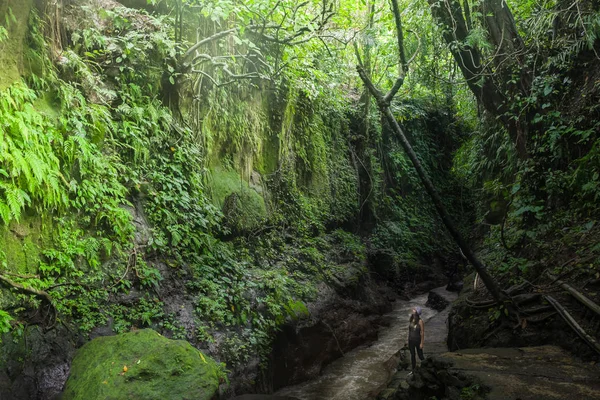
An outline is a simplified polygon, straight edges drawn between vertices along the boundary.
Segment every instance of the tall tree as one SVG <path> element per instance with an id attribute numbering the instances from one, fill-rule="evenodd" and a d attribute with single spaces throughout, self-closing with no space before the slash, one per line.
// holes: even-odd
<path id="1" fill-rule="evenodd" d="M 509 298 L 501 291 L 498 285 L 464 239 L 452 221 L 444 205 L 440 196 L 426 172 L 407 138 L 390 109 L 391 102 L 404 83 L 410 60 L 407 60 L 404 47 L 404 39 L 400 12 L 397 0 L 391 0 L 396 29 L 397 41 L 397 48 L 399 57 L 398 70 L 398 76 L 391 89 L 385 94 L 374 85 L 358 51 L 358 46 L 355 46 L 358 63 L 357 69 L 360 77 L 364 84 L 376 101 L 380 111 L 396 135 L 401 145 L 414 166 L 423 185 L 430 196 L 438 213 L 444 224 L 466 257 L 472 264 L 480 276 L 493 298 L 498 301 L 505 301 Z"/>
<path id="2" fill-rule="evenodd" d="M 428 0 L 434 17 L 442 27 L 444 37 L 469 87 L 483 108 L 494 117 L 499 119 L 507 130 L 515 146 L 518 155 L 522 160 L 528 157 L 527 143 L 529 122 L 532 111 L 527 109 L 516 112 L 510 109 L 507 99 L 516 96 L 527 97 L 531 89 L 532 75 L 525 65 L 525 45 L 519 34 L 512 14 L 505 0 L 482 0 L 477 13 L 472 13 L 467 0 L 464 0 L 464 8 L 458 0 Z M 491 45 L 489 60 L 483 52 L 481 45 L 483 41 L 478 39 L 484 30 L 486 43 Z M 472 15 L 480 16 L 477 20 L 473 20 Z"/>

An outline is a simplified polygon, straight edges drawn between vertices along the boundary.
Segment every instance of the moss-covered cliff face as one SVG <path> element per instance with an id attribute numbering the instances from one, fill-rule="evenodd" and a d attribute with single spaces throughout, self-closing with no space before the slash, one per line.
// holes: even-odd
<path id="1" fill-rule="evenodd" d="M 27 29 L 30 11 L 33 6 L 33 0 L 28 0 L 17 2 L 12 2 L 4 0 L 0 2 L 0 13 L 3 17 L 3 24 L 0 30 L 0 72 L 0 90 L 4 90 L 20 78 L 25 71 L 24 54 L 26 50 L 26 41 Z"/>
<path id="2" fill-rule="evenodd" d="M 425 200 L 405 158 L 386 129 L 376 125 L 369 140 L 362 138 L 361 117 L 351 90 L 314 94 L 303 81 L 255 82 L 218 87 L 176 69 L 184 44 L 173 32 L 173 21 L 109 0 L 73 1 L 60 5 L 50 2 L 40 9 L 25 1 L 17 7 L 0 1 L 0 11 L 7 13 L 10 6 L 16 20 L 7 26 L 8 38 L 0 43 L 15 49 L 10 61 L 6 52 L 0 52 L 0 132 L 5 140 L 0 143 L 0 328 L 4 341 L 13 341 L 0 358 L 0 390 L 10 391 L 22 385 L 23 367 L 33 371 L 27 385 L 31 398 L 52 398 L 61 387 L 60 379 L 45 379 L 56 369 L 65 378 L 74 348 L 92 338 L 151 326 L 168 337 L 187 340 L 229 367 L 236 374 L 246 371 L 244 386 L 248 390 L 257 380 L 258 365 L 265 367 L 275 334 L 281 326 L 306 317 L 307 306 L 325 294 L 335 301 L 356 296 L 372 304 L 364 309 L 385 312 L 367 268 L 374 266 L 401 291 L 426 278 L 428 286 L 444 278 L 440 271 L 422 266 L 432 259 L 439 263 L 451 250 L 431 207 L 422 205 Z M 441 130 L 453 119 L 424 104 L 401 108 L 399 118 L 414 128 L 414 142 L 424 153 L 424 162 L 449 194 L 457 192 L 458 183 L 449 177 L 447 159 L 460 139 L 460 130 Z M 353 309 L 347 312 L 355 318 L 367 317 Z M 33 357 L 31 347 L 46 349 Z"/>

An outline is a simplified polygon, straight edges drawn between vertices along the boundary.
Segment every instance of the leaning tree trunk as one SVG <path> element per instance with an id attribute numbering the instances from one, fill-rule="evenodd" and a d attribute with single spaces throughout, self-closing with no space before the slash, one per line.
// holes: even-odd
<path id="1" fill-rule="evenodd" d="M 431 181 L 427 175 L 425 170 L 418 159 L 416 154 L 412 148 L 399 124 L 393 115 L 389 107 L 385 107 L 382 111 L 391 127 L 398 137 L 404 150 L 409 157 L 417 172 L 427 192 L 430 196 L 438 213 L 444 224 L 466 257 L 471 263 L 494 298 L 498 301 L 503 301 L 505 297 L 494 280 L 483 265 L 475 255 L 470 247 L 456 228 L 449 215 L 443 203 L 439 194 Z"/>
<path id="2" fill-rule="evenodd" d="M 375 87 L 363 65 L 360 55 L 357 50 L 357 55 L 359 64 L 357 68 L 360 77 L 377 102 L 380 111 L 398 138 L 401 145 L 411 161 L 423 185 L 430 196 L 438 213 L 444 224 L 466 257 L 470 261 L 491 294 L 496 301 L 503 302 L 508 299 L 466 242 L 453 223 L 438 193 L 401 128 L 390 109 L 391 101 L 404 82 L 405 75 L 408 68 L 403 45 L 403 35 L 399 9 L 397 0 L 391 0 L 396 26 L 399 55 L 399 76 L 390 91 L 385 95 Z"/>

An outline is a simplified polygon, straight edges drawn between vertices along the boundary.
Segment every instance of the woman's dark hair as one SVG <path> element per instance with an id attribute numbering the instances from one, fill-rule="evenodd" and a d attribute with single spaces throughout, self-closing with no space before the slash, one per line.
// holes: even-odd
<path id="1" fill-rule="evenodd" d="M 419 320 L 420 322 L 420 317 L 418 313 L 412 313 L 409 322 L 412 324 L 418 324 Z"/>

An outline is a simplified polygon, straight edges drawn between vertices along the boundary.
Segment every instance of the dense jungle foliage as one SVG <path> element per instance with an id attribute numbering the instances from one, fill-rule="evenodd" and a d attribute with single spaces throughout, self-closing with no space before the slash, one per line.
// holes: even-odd
<path id="1" fill-rule="evenodd" d="M 460 252 L 443 226 L 410 161 L 356 72 L 357 56 L 377 87 L 391 89 L 399 72 L 396 24 L 387 1 L 195 0 L 0 1 L 0 329 L 4 341 L 22 342 L 30 330 L 62 326 L 86 336 L 103 325 L 117 333 L 147 327 L 211 350 L 227 369 L 246 363 L 253 355 L 267 356 L 275 332 L 287 320 L 305 317 L 322 281 L 333 285 L 350 271 L 370 273 L 405 290 L 429 275 L 432 264 L 462 273 Z M 390 106 L 461 233 L 476 245 L 485 264 L 504 285 L 535 279 L 547 268 L 575 268 L 582 276 L 599 278 L 598 201 L 600 194 L 600 44 L 600 14 L 596 0 L 466 0 L 400 1 L 405 59 L 404 82 Z"/>

